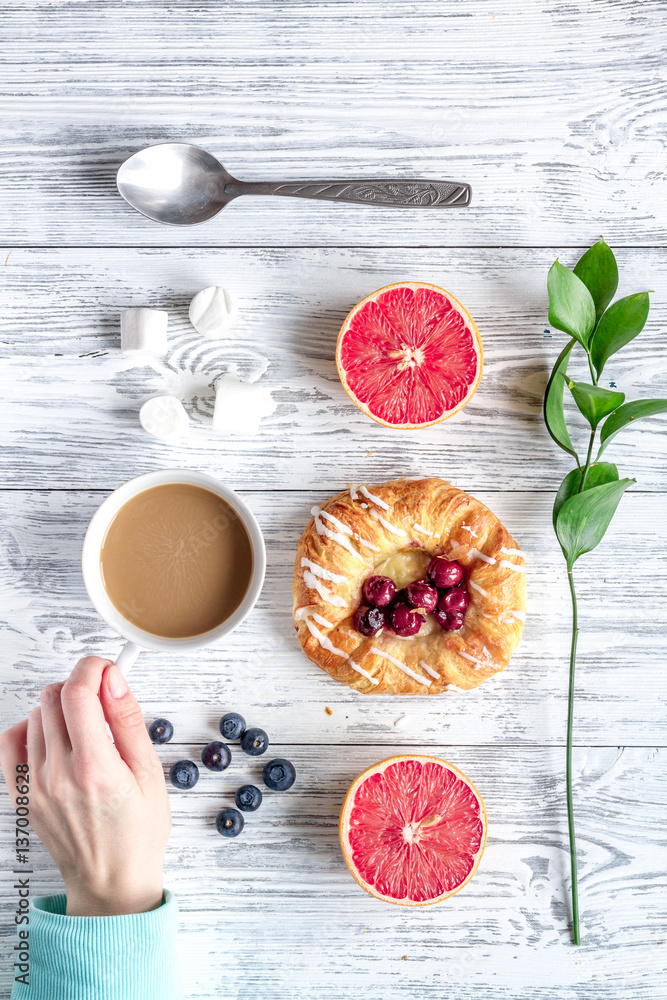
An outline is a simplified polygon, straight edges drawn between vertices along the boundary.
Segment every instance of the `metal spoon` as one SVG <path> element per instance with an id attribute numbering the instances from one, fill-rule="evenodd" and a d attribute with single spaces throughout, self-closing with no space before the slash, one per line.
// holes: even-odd
<path id="1" fill-rule="evenodd" d="M 231 200 L 244 194 L 274 195 L 386 206 L 403 206 L 423 208 L 440 208 L 470 205 L 471 189 L 469 184 L 445 181 L 388 179 L 341 181 L 247 182 L 240 181 L 231 176 L 215 156 L 194 145 L 183 143 L 165 143 L 148 147 L 130 156 L 120 167 L 117 174 L 117 186 L 121 195 L 133 208 L 152 220 L 169 225 L 193 225 L 203 223 L 218 214 Z"/>

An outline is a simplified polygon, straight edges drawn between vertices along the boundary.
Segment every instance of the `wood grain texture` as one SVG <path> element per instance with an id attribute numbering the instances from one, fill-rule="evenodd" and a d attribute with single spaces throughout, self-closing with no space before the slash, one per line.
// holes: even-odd
<path id="1" fill-rule="evenodd" d="M 491 744 L 564 744 L 570 614 L 565 566 L 549 523 L 552 498 L 550 494 L 482 492 L 476 495 L 494 511 L 526 553 L 528 609 L 523 639 L 508 669 L 473 691 L 434 698 L 361 695 L 334 681 L 306 659 L 298 644 L 291 615 L 291 584 L 296 544 L 314 504 L 327 498 L 320 491 L 244 493 L 260 522 L 267 542 L 267 579 L 259 604 L 248 620 L 223 643 L 184 658 L 182 654 L 143 653 L 132 674 L 133 688 L 148 717 L 167 716 L 194 740 L 204 740 L 224 711 L 240 710 L 250 725 L 259 723 L 279 742 L 331 745 L 404 743 Z M 663 495 L 628 492 L 603 544 L 578 564 L 576 573 L 581 619 L 576 730 L 577 742 L 593 745 L 664 745 L 665 628 L 667 621 L 664 542 L 667 514 Z M 89 653 L 114 656 L 121 643 L 90 606 L 80 575 L 80 550 L 87 523 L 105 494 L 75 491 L 7 491 L 0 493 L 0 590 L 5 621 L 0 634 L 8 663 L 0 712 L 0 727 L 26 716 L 44 684 L 67 676 L 75 659 Z M 641 568 L 619 587 L 619 557 Z M 399 731 L 393 724 L 404 713 L 408 719 Z M 651 601 L 645 600 L 650 580 Z"/>
<path id="2" fill-rule="evenodd" d="M 259 811 L 249 816 L 243 833 L 236 841 L 222 841 L 213 825 L 218 810 L 232 803 L 234 790 L 245 781 L 258 781 L 262 765 L 233 749 L 232 764 L 222 776 L 204 772 L 195 790 L 185 793 L 169 790 L 174 822 L 165 865 L 165 884 L 176 892 L 181 910 L 180 954 L 190 998 L 269 997 L 273 1000 L 336 1000 L 370 992 L 390 1000 L 452 996 L 466 1000 L 483 996 L 493 1000 L 627 997 L 654 1000 L 664 994 L 664 952 L 667 776 L 664 750 L 578 747 L 575 754 L 584 947 L 570 947 L 566 887 L 568 863 L 562 749 L 439 746 L 429 742 L 415 748 L 450 759 L 476 782 L 489 815 L 489 840 L 478 872 L 468 887 L 447 902 L 414 913 L 373 899 L 353 882 L 338 847 L 337 820 L 343 797 L 352 780 L 368 765 L 403 749 L 399 745 L 329 748 L 281 744 L 278 751 L 295 762 L 298 783 L 288 793 L 267 793 Z M 34 837 L 32 886 L 41 894 L 60 890 L 61 884 L 50 860 Z M 177 728 L 179 743 L 159 748 L 165 768 L 181 756 L 198 759 L 202 743 L 190 743 Z M 3 796 L 0 834 L 5 843 L 11 827 L 7 799 Z M 10 943 L 14 927 L 4 921 L 1 934 Z M 0 883 L 10 899 L 12 880 L 7 873 Z"/>
<path id="3" fill-rule="evenodd" d="M 564 566 L 549 520 L 553 495 L 569 465 L 542 427 L 540 397 L 563 340 L 547 323 L 546 272 L 556 255 L 568 266 L 601 235 L 616 249 L 621 271 L 620 295 L 655 288 L 648 328 L 604 372 L 630 398 L 667 395 L 667 201 L 665 194 L 667 12 L 663 0 L 537 0 L 291 0 L 170 0 L 19 0 L 0 3 L 0 523 L 0 728 L 25 716 L 45 683 L 64 677 L 80 654 L 115 654 L 121 644 L 94 612 L 83 589 L 78 560 L 86 524 L 106 493 L 133 474 L 170 465 L 201 468 L 241 490 L 261 522 L 269 549 L 266 587 L 250 619 L 224 644 L 189 658 L 143 653 L 130 677 L 148 721 L 162 714 L 173 720 L 177 738 L 159 751 L 165 766 L 215 738 L 219 714 L 233 708 L 270 732 L 272 749 L 294 759 L 300 778 L 290 794 L 269 794 L 237 842 L 221 842 L 211 823 L 239 783 L 257 779 L 261 765 L 235 752 L 230 772 L 204 775 L 193 794 L 171 793 L 174 822 L 164 878 L 180 899 L 182 961 L 189 997 L 343 1000 L 372 993 L 384 1000 L 664 1000 L 666 889 L 665 644 L 667 609 L 665 566 L 667 436 L 664 417 L 642 422 L 615 439 L 607 457 L 639 482 L 624 498 L 603 545 L 576 566 L 581 622 L 575 720 L 575 792 L 584 947 L 570 947 L 564 764 L 569 605 Z M 293 554 L 311 508 L 349 483 L 425 474 L 440 475 L 476 495 L 499 516 L 527 552 L 528 616 L 523 640 L 508 670 L 475 691 L 436 699 L 359 696 L 321 674 L 300 652 L 290 615 Z M 338 849 L 336 823 L 345 788 L 367 764 L 408 749 L 440 754 L 466 771 L 482 791 L 490 816 L 490 839 L 476 880 L 449 903 L 414 914 L 370 899 L 350 878 Z M 376 287 L 403 279 L 432 280 L 459 296 L 479 325 L 485 348 L 485 377 L 471 405 L 445 425 L 417 433 L 392 432 L 363 417 L 343 392 L 332 360 L 337 332 L 349 308 Z M 140 147 L 165 140 L 193 141 L 212 151 L 243 180 L 447 177 L 473 184 L 471 208 L 439 211 L 381 209 L 274 198 L 241 198 L 207 225 L 182 230 L 149 223 L 121 201 L 113 180 L 120 161 Z M 256 437 L 212 437 L 213 381 L 232 364 L 247 378 L 267 367 L 264 377 L 279 405 Z M 170 311 L 169 354 L 137 367 L 120 356 L 118 312 L 136 304 Z M 233 339 L 216 344 L 197 337 L 186 318 L 191 295 L 213 282 L 231 288 L 241 308 Z M 193 425 L 188 444 L 168 447 L 143 435 L 136 418 L 141 402 L 162 391 L 183 397 Z M 0 993 L 8 992 L 15 931 L 9 801 L 0 795 Z M 35 893 L 61 889 L 53 864 L 34 837 Z"/>
<path id="4" fill-rule="evenodd" d="M 544 386 L 566 336 L 547 327 L 546 274 L 558 251 L 546 250 L 194 250 L 14 250 L 0 273 L 3 292 L 0 304 L 0 357 L 5 385 L 0 402 L 0 463 L 6 487 L 113 488 L 132 475 L 163 466 L 198 466 L 238 488 L 302 489 L 312 484 L 334 493 L 351 480 L 377 482 L 403 475 L 438 475 L 465 489 L 555 490 L 571 465 L 545 432 L 541 411 Z M 366 417 L 343 391 L 334 362 L 336 335 L 349 308 L 374 289 L 400 279 L 424 280 L 445 286 L 462 301 L 480 327 L 486 361 L 481 385 L 470 405 L 442 425 L 412 432 L 385 428 Z M 604 384 L 615 382 L 630 398 L 667 396 L 667 368 L 663 332 L 667 324 L 667 255 L 664 250 L 620 251 L 621 294 L 655 288 L 648 325 L 639 338 L 608 362 Z M 255 438 L 240 434 L 223 440 L 212 434 L 213 382 L 233 362 L 244 378 L 268 369 L 263 382 L 274 391 L 278 407 Z M 636 475 L 640 489 L 666 489 L 667 421 L 658 417 L 640 422 L 617 437 L 606 454 L 624 474 Z M 169 355 L 138 364 L 119 352 L 119 311 L 141 304 L 170 310 Z M 239 316 L 232 340 L 216 342 L 199 338 L 186 317 L 190 297 L 203 286 L 223 283 L 238 300 Z M 172 446 L 150 439 L 138 425 L 138 408 L 146 398 L 167 391 L 182 398 L 193 420 L 190 443 Z M 560 254 L 572 266 L 584 248 Z M 583 449 L 589 438 L 580 418 L 578 439 Z"/>
<path id="5" fill-rule="evenodd" d="M 27 0 L 3 6 L 3 120 L 0 126 L 0 196 L 5 236 L 20 244 L 183 245 L 500 245 L 591 244 L 600 234 L 624 246 L 663 243 L 667 218 L 664 184 L 667 18 L 662 0 L 593 0 L 555 5 L 524 0 L 429 0 L 428 4 L 398 0 L 298 2 L 171 2 L 107 0 L 102 7 L 79 0 L 68 3 Z M 395 176 L 463 180 L 473 184 L 473 206 L 459 211 L 430 212 L 334 206 L 276 198 L 239 200 L 214 221 L 186 232 L 152 224 L 124 205 L 115 192 L 114 172 L 126 156 L 149 143 L 167 140 L 193 141 L 210 150 L 244 180 L 284 180 Z"/>

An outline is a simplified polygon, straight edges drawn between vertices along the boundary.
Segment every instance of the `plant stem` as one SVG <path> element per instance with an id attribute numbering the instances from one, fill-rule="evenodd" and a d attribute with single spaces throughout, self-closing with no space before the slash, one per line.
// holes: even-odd
<path id="1" fill-rule="evenodd" d="M 598 383 L 597 376 L 595 372 L 593 367 L 591 358 L 590 351 L 587 350 L 587 355 L 588 363 L 592 381 L 596 387 Z"/>
<path id="2" fill-rule="evenodd" d="M 571 566 L 568 566 L 568 577 L 572 602 L 572 632 L 570 662 L 568 710 L 567 733 L 566 770 L 566 786 L 568 821 L 571 867 L 571 880 L 573 931 L 574 944 L 579 946 L 580 940 L 576 845 L 572 793 L 572 742 L 574 699 L 574 689 L 576 654 L 578 634 L 577 602 Z"/>
<path id="3" fill-rule="evenodd" d="M 587 476 L 590 468 L 593 448 L 595 439 L 596 431 L 594 428 L 591 432 L 587 454 L 586 462 L 583 473 L 578 493 L 584 492 Z"/>

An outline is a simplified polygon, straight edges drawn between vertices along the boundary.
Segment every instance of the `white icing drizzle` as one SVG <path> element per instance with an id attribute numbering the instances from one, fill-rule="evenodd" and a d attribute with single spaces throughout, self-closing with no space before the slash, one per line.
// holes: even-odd
<path id="1" fill-rule="evenodd" d="M 375 508 L 370 508 L 369 513 L 377 519 L 387 530 L 396 535 L 405 537 L 407 533 L 403 529 L 390 524 L 386 519 L 381 516 Z"/>
<path id="2" fill-rule="evenodd" d="M 468 553 L 468 555 L 474 558 L 478 558 L 488 564 L 492 565 L 496 563 L 496 559 L 485 555 L 475 548 L 471 548 Z"/>
<path id="3" fill-rule="evenodd" d="M 414 530 L 415 530 L 431 538 L 431 533 L 418 523 L 416 521 L 412 526 Z"/>
<path id="4" fill-rule="evenodd" d="M 370 652 L 388 660 L 398 667 L 401 671 L 410 676 L 417 681 L 427 687 L 431 685 L 431 681 L 422 677 L 406 665 L 391 655 L 371 645 Z"/>
<path id="5" fill-rule="evenodd" d="M 501 566 L 506 567 L 516 572 L 523 573 L 525 572 L 525 567 L 520 565 L 514 564 L 505 559 L 500 560 L 498 565 Z"/>
<path id="6" fill-rule="evenodd" d="M 353 547 L 346 536 L 352 534 L 351 530 L 345 526 L 331 515 L 327 514 L 316 506 L 311 509 L 311 513 L 314 517 L 316 530 L 319 535 L 323 535 L 335 541 L 361 561 L 364 561 L 363 557 Z M 322 517 L 325 517 L 341 526 L 344 530 L 345 534 L 338 532 L 331 531 L 322 521 Z"/>
<path id="7" fill-rule="evenodd" d="M 526 617 L 525 612 L 518 610 L 510 610 L 509 613 L 510 614 L 517 619 L 525 623 Z"/>
<path id="8" fill-rule="evenodd" d="M 340 531 L 347 535 L 351 536 L 353 533 L 351 528 L 326 511 L 320 510 L 319 512 L 321 516 L 335 525 L 338 529 Z"/>
<path id="9" fill-rule="evenodd" d="M 356 489 L 353 483 L 351 483 L 349 489 L 351 499 L 356 500 L 358 499 L 358 494 Z"/>
<path id="10" fill-rule="evenodd" d="M 440 675 L 424 661 L 420 659 L 419 664 L 420 666 L 435 679 L 440 679 Z"/>
<path id="11" fill-rule="evenodd" d="M 501 547 L 500 551 L 508 555 L 515 555 L 524 558 L 522 551 L 520 549 L 512 548 Z"/>
<path id="12" fill-rule="evenodd" d="M 385 510 L 389 510 L 389 504 L 388 504 L 380 498 L 372 494 L 365 486 L 361 485 L 359 488 L 359 490 L 366 498 L 370 500 L 378 506 Z"/>
<path id="13" fill-rule="evenodd" d="M 333 654 L 344 658 L 355 671 L 366 678 L 373 684 L 377 685 L 380 682 L 352 660 L 344 651 L 333 645 L 327 636 L 323 635 L 311 621 L 308 617 L 305 620 L 308 628 L 311 633 L 318 641 L 322 647 Z"/>
<path id="14" fill-rule="evenodd" d="M 445 689 L 447 690 L 451 690 L 459 692 L 464 692 L 467 690 L 462 688 L 461 688 L 452 683 L 449 683 L 445 685 Z"/>
<path id="15" fill-rule="evenodd" d="M 475 669 L 479 669 L 481 667 L 491 665 L 483 662 L 475 658 L 469 654 L 460 650 L 455 651 L 462 657 L 476 665 L 475 666 Z"/>
<path id="16" fill-rule="evenodd" d="M 480 586 L 471 580 L 469 580 L 468 585 L 480 593 L 484 596 L 489 596 L 488 591 L 484 589 Z"/>
<path id="17" fill-rule="evenodd" d="M 294 620 L 297 621 L 303 620 L 312 617 L 319 624 L 326 628 L 333 628 L 335 625 L 316 612 L 307 607 L 301 607 L 296 610 L 294 614 Z"/>
<path id="18" fill-rule="evenodd" d="M 346 607 L 346 601 L 339 596 L 334 594 L 309 570 L 305 570 L 303 576 L 304 583 L 310 589 L 316 590 L 324 601 L 336 607 Z"/>
<path id="19" fill-rule="evenodd" d="M 360 507 L 364 509 L 368 509 L 369 505 L 366 503 L 361 502 L 359 505 Z"/>
<path id="20" fill-rule="evenodd" d="M 462 526 L 461 524 L 462 529 L 468 531 L 471 536 L 472 537 L 476 538 L 478 537 L 478 533 L 476 532 L 464 522 L 462 522 Z"/>
<path id="21" fill-rule="evenodd" d="M 343 583 L 347 582 L 347 578 L 343 575 L 334 573 L 331 571 L 322 567 L 308 559 L 303 557 L 301 561 L 301 567 L 308 567 L 316 576 L 329 581 Z"/>
<path id="22" fill-rule="evenodd" d="M 381 549 L 379 547 L 361 538 L 360 534 L 354 533 L 353 537 L 358 541 L 360 545 L 377 552 Z"/>

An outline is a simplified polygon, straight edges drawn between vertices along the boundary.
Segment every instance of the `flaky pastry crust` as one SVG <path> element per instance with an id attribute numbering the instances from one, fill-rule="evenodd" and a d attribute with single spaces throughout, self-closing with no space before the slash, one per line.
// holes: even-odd
<path id="1" fill-rule="evenodd" d="M 363 693 L 438 694 L 448 688 L 472 689 L 507 666 L 521 637 L 526 607 L 526 587 L 523 557 L 518 545 L 493 513 L 479 501 L 439 478 L 401 479 L 374 486 L 353 486 L 312 511 L 313 516 L 298 542 L 293 583 L 294 619 L 299 641 L 306 655 L 330 676 Z M 459 632 L 443 631 L 431 617 L 416 636 L 404 639 L 384 630 L 372 638 L 361 636 L 353 627 L 352 616 L 362 601 L 362 583 L 396 552 L 409 556 L 417 548 L 427 558 L 441 554 L 460 563 L 464 570 L 470 602 L 463 626 Z"/>

